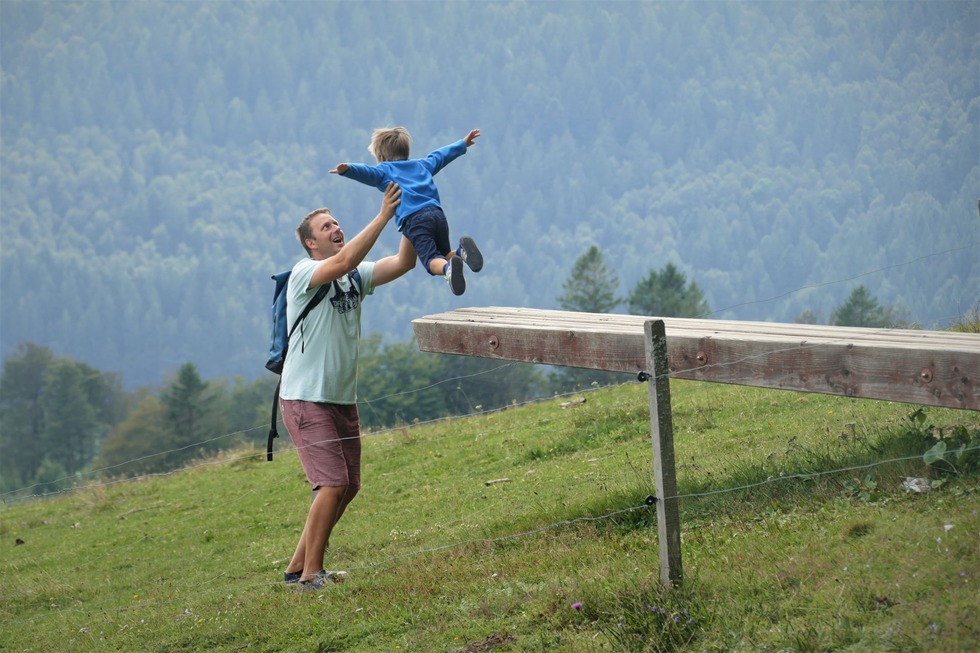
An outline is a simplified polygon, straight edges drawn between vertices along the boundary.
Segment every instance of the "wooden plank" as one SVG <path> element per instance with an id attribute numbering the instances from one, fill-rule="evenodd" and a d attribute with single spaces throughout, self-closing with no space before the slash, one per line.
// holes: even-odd
<path id="1" fill-rule="evenodd" d="M 682 580 L 682 562 L 680 520 L 676 476 L 669 380 L 667 372 L 667 340 L 663 320 L 650 320 L 644 324 L 647 367 L 652 373 L 649 385 L 650 415 L 656 497 L 660 569 L 661 582 L 668 587 L 679 586 Z"/>
<path id="2" fill-rule="evenodd" d="M 519 326 L 538 325 L 549 328 L 562 328 L 614 332 L 642 332 L 644 322 L 650 319 L 663 319 L 669 337 L 673 331 L 693 332 L 763 334 L 770 335 L 786 335 L 794 338 L 815 339 L 828 338 L 836 340 L 847 337 L 875 340 L 892 343 L 910 343 L 928 346 L 944 342 L 950 347 L 968 346 L 971 341 L 976 348 L 977 335 L 942 331 L 899 329 L 878 329 L 764 322 L 732 321 L 609 314 L 599 314 L 540 309 L 481 307 L 456 309 L 452 312 L 423 317 L 417 321 L 437 320 L 443 322 L 499 324 Z"/>
<path id="3" fill-rule="evenodd" d="M 922 330 L 869 329 L 771 323 L 664 318 L 670 374 L 676 378 L 877 399 L 980 411 L 980 335 Z M 420 350 L 528 362 L 635 373 L 648 370 L 643 325 L 650 317 L 491 307 L 462 309 L 416 319 L 413 324 Z"/>

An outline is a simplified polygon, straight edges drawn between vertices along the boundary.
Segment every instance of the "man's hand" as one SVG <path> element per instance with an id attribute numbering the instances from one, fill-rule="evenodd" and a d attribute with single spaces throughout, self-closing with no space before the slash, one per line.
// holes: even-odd
<path id="1" fill-rule="evenodd" d="M 381 214 L 386 221 L 390 220 L 394 215 L 397 208 L 400 204 L 401 188 L 396 184 L 390 181 L 384 196 L 381 210 Z"/>
<path id="2" fill-rule="evenodd" d="M 476 138 L 480 136 L 480 132 L 478 128 L 470 131 L 464 139 L 464 142 L 467 147 L 469 147 L 473 145 Z"/>
<path id="3" fill-rule="evenodd" d="M 332 174 L 344 174 L 349 169 L 349 165 L 346 163 L 339 163 L 335 169 L 328 171 Z"/>

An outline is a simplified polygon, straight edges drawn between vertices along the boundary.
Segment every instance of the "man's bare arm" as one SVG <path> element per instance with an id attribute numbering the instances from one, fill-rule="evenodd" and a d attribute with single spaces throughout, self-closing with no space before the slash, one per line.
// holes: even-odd
<path id="1" fill-rule="evenodd" d="M 373 286 L 379 286 L 389 282 L 403 275 L 415 267 L 417 260 L 417 255 L 414 248 L 409 240 L 403 236 L 400 242 L 398 254 L 380 259 L 375 264 L 373 276 Z"/>

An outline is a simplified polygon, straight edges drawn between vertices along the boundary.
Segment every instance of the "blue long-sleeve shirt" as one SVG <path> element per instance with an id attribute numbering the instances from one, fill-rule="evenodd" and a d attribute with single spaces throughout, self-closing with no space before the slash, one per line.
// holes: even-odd
<path id="1" fill-rule="evenodd" d="M 367 185 L 371 185 L 384 192 L 391 181 L 398 184 L 402 192 L 400 205 L 396 211 L 395 218 L 397 229 L 401 232 L 405 219 L 424 208 L 432 206 L 441 207 L 439 194 L 433 178 L 444 167 L 467 151 L 465 141 L 461 140 L 433 151 L 423 159 L 415 159 L 382 162 L 375 166 L 351 163 L 343 175 Z"/>

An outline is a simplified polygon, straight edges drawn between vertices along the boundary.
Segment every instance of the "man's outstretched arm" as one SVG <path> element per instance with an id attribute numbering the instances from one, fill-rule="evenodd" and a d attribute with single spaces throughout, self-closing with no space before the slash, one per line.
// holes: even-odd
<path id="1" fill-rule="evenodd" d="M 415 267 L 417 260 L 417 254 L 410 241 L 404 235 L 401 239 L 398 254 L 380 259 L 375 264 L 373 279 L 373 286 L 382 285 L 400 277 Z"/>

